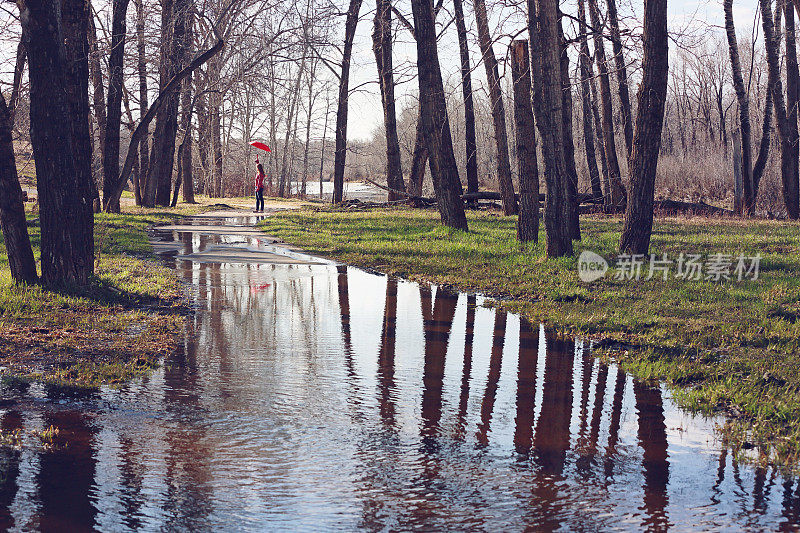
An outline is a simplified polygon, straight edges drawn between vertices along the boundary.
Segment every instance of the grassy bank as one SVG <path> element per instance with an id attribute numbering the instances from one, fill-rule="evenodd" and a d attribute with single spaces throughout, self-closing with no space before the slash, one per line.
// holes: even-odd
<path id="1" fill-rule="evenodd" d="M 263 222 L 263 229 L 312 252 L 403 277 L 450 285 L 498 297 L 502 306 L 563 331 L 616 341 L 606 352 L 639 377 L 661 379 L 676 386 L 676 397 L 685 406 L 705 412 L 726 411 L 736 421 L 727 429 L 733 445 L 749 443 L 768 448 L 770 459 L 795 464 L 800 460 L 800 320 L 800 225 L 794 223 L 674 218 L 656 221 L 650 252 L 675 258 L 680 254 L 762 254 L 758 280 L 692 281 L 674 279 L 675 265 L 668 279 L 615 280 L 613 267 L 621 228 L 620 218 L 599 216 L 582 218 L 583 240 L 576 243 L 575 257 L 544 260 L 543 233 L 537 245 L 520 245 L 515 238 L 515 218 L 486 214 L 469 214 L 470 233 L 454 232 L 440 226 L 436 212 L 401 209 L 365 211 L 310 210 L 280 214 Z M 579 281 L 576 258 L 582 250 L 592 250 L 612 262 L 612 268 L 603 279 L 588 284 Z M 644 265 L 642 278 L 646 277 L 648 265 Z"/>
<path id="2" fill-rule="evenodd" d="M 198 211 L 201 206 L 185 206 L 176 210 L 126 208 L 126 214 L 96 214 L 95 236 L 96 244 L 96 274 L 89 287 L 70 293 L 49 292 L 37 286 L 16 286 L 11 281 L 5 247 L 0 245 L 0 364 L 3 376 L 86 387 L 117 383 L 149 371 L 157 365 L 159 358 L 173 350 L 177 344 L 183 306 L 180 286 L 173 272 L 153 261 L 146 231 L 151 225 L 172 220 L 177 216 Z M 40 231 L 36 214 L 29 214 L 29 231 L 37 260 L 39 255 Z"/>

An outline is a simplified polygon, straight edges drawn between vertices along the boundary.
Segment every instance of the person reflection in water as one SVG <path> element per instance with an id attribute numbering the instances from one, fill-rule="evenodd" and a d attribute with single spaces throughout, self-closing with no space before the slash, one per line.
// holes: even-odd
<path id="1" fill-rule="evenodd" d="M 254 181 L 256 203 L 255 212 L 264 212 L 264 183 L 265 173 L 262 165 L 257 158 L 256 160 L 257 166 L 257 172 Z"/>

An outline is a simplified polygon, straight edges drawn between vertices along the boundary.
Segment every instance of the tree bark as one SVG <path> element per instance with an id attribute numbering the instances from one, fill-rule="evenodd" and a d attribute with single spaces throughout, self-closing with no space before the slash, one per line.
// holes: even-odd
<path id="1" fill-rule="evenodd" d="M 424 133 L 420 106 L 420 114 L 417 121 L 414 147 L 412 153 L 412 159 L 409 180 L 409 185 L 408 192 L 417 196 L 422 196 L 423 186 L 428 160 L 428 147 L 424 137 Z"/>
<path id="2" fill-rule="evenodd" d="M 581 240 L 579 217 L 579 203 L 577 197 L 578 178 L 575 162 L 575 155 L 573 131 L 573 111 L 572 86 L 569 74 L 569 59 L 567 46 L 564 38 L 561 18 L 559 18 L 558 25 L 559 44 L 561 49 L 560 62 L 561 62 L 562 106 L 563 138 L 565 166 L 568 177 L 566 198 L 568 213 L 568 221 L 570 234 L 573 240 Z"/>
<path id="3" fill-rule="evenodd" d="M 94 22 L 94 18 L 90 10 L 88 18 L 88 28 L 90 72 L 93 89 L 93 104 L 95 121 L 97 125 L 97 137 L 99 141 L 100 152 L 99 155 L 99 172 L 97 176 L 93 178 L 95 188 L 101 187 L 103 182 L 103 159 L 105 152 L 105 138 L 107 125 L 106 120 L 106 109 L 105 94 L 100 56 L 97 44 L 96 29 Z M 95 205 L 95 212 L 98 212 L 100 205 Z"/>
<path id="4" fill-rule="evenodd" d="M 352 49 L 362 0 L 350 0 L 345 25 L 345 34 L 341 70 L 339 78 L 339 89 L 335 136 L 334 185 L 332 202 L 336 204 L 341 203 L 343 199 L 345 161 L 346 163 L 348 106 L 349 96 L 349 77 Z"/>
<path id="5" fill-rule="evenodd" d="M 221 121 L 220 116 L 221 98 L 221 94 L 217 93 L 212 93 L 210 100 L 210 117 L 211 144 L 212 166 L 212 193 L 210 196 L 218 198 L 222 196 L 223 192 L 222 186 L 223 164 L 223 159 L 221 135 Z"/>
<path id="6" fill-rule="evenodd" d="M 385 127 L 387 164 L 386 173 L 387 184 L 389 188 L 400 191 L 405 191 L 405 186 L 403 178 L 395 105 L 393 66 L 392 60 L 391 9 L 391 0 L 377 0 L 376 12 L 374 21 L 373 46 L 378 72 Z M 400 199 L 396 194 L 389 192 L 388 201 L 395 201 Z"/>
<path id="7" fill-rule="evenodd" d="M 10 111 L 1 93 L 0 96 L 0 225 L 7 253 L 9 266 L 14 282 L 36 283 L 38 279 L 35 262 L 28 233 L 22 191 L 18 177 L 13 146 L 13 123 Z"/>
<path id="8" fill-rule="evenodd" d="M 465 122 L 466 173 L 467 177 L 467 191 L 471 193 L 478 192 L 479 188 L 477 161 L 477 147 L 474 105 L 471 78 L 471 69 L 467 36 L 462 0 L 454 0 L 454 8 L 455 20 L 459 44 L 462 81 L 462 94 L 464 102 Z M 424 175 L 424 164 L 422 170 Z"/>
<path id="9" fill-rule="evenodd" d="M 46 286 L 86 285 L 93 270 L 93 227 L 93 213 L 84 193 L 87 183 L 74 162 L 72 132 L 68 94 L 68 81 L 64 40 L 61 22 L 57 16 L 61 8 L 55 0 L 19 0 L 20 16 L 29 63 L 31 142 L 34 154 L 40 210 L 42 280 Z"/>
<path id="10" fill-rule="evenodd" d="M 618 92 L 623 119 L 623 130 L 628 158 L 631 155 L 633 135 L 632 114 L 628 85 L 627 70 L 622 45 L 617 12 L 616 0 L 606 0 L 608 9 L 608 16 L 618 85 Z"/>
<path id="11" fill-rule="evenodd" d="M 412 6 L 416 35 L 421 124 L 429 155 L 434 187 L 441 219 L 444 224 L 452 228 L 467 231 L 468 226 L 461 197 L 462 189 L 454 154 L 437 49 L 437 37 L 433 4 L 431 0 L 412 0 Z"/>
<path id="12" fill-rule="evenodd" d="M 136 29 L 137 41 L 137 69 L 139 81 L 140 119 L 147 113 L 148 109 L 147 55 L 146 54 L 146 43 L 144 31 L 145 27 L 145 21 L 144 0 L 135 0 L 137 11 Z M 145 191 L 147 183 L 147 172 L 149 168 L 149 131 L 145 131 L 142 139 L 138 146 L 139 152 L 139 168 L 138 172 L 134 174 L 133 179 L 138 181 L 138 187 L 140 191 Z M 138 205 L 142 205 L 143 201 L 141 192 Z"/>
<path id="13" fill-rule="evenodd" d="M 788 136 L 787 157 L 788 187 L 784 187 L 784 198 L 790 218 L 797 219 L 800 215 L 800 145 L 800 132 L 798 132 L 798 104 L 800 100 L 798 92 L 798 84 L 800 80 L 800 70 L 798 66 L 794 13 L 793 7 L 788 0 L 784 0 L 783 4 L 785 23 L 785 58 Z"/>
<path id="14" fill-rule="evenodd" d="M 89 80 L 89 48 L 88 37 L 89 5 L 86 0 L 61 0 L 62 30 L 64 34 L 66 56 L 67 94 L 73 143 L 73 155 L 79 190 L 85 202 L 94 210 L 95 199 L 99 198 L 92 174 L 92 148 L 88 86 Z M 94 251 L 94 242 L 93 238 L 84 245 Z"/>
<path id="15" fill-rule="evenodd" d="M 754 191 L 751 158 L 752 148 L 749 97 L 744 84 L 734 23 L 732 9 L 733 0 L 724 0 L 723 4 L 725 20 L 725 26 L 732 72 L 732 80 L 739 108 L 739 123 L 741 146 L 741 161 L 734 162 L 741 167 L 743 198 L 742 210 L 751 217 L 754 213 L 755 197 Z"/>
<path id="16" fill-rule="evenodd" d="M 7 106 L 9 110 L 10 118 L 12 122 L 12 128 L 16 109 L 20 93 L 20 89 L 26 61 L 27 61 L 27 56 L 23 42 L 21 41 L 17 47 L 16 57 L 12 89 L 8 104 Z"/>
<path id="17" fill-rule="evenodd" d="M 166 101 L 157 113 L 148 171 L 146 193 L 143 204 L 151 207 L 155 205 L 169 206 L 178 122 L 179 90 L 167 96 Z M 190 10 L 190 3 L 186 0 L 163 0 L 162 5 L 162 45 L 161 62 L 159 70 L 161 90 L 181 69 L 185 55 L 184 51 L 186 39 L 185 33 L 187 16 Z"/>
<path id="18" fill-rule="evenodd" d="M 780 74 L 779 55 L 779 47 L 773 20 L 771 0 L 760 0 L 764 36 L 768 67 L 768 81 L 773 99 L 773 105 L 781 143 L 781 174 L 784 200 L 788 215 L 790 219 L 797 219 L 800 214 L 800 187 L 798 183 L 797 163 L 791 156 L 792 149 L 791 145 L 792 135 L 788 119 Z"/>
<path id="19" fill-rule="evenodd" d="M 635 254 L 647 254 L 652 230 L 654 189 L 667 91 L 668 63 L 667 0 L 645 0 L 644 9 L 644 18 L 642 78 L 638 94 L 636 128 L 633 149 L 629 166 L 631 170 L 630 178 L 631 192 L 626 209 L 620 244 L 620 251 Z"/>
<path id="20" fill-rule="evenodd" d="M 595 198 L 602 199 L 602 186 L 596 158 L 594 132 L 592 121 L 592 110 L 590 85 L 593 75 L 587 37 L 585 6 L 585 0 L 579 0 L 580 43 L 579 62 L 581 81 L 582 122 L 583 128 L 585 153 L 592 191 Z"/>
<path id="21" fill-rule="evenodd" d="M 613 112 L 610 83 L 602 33 L 594 32 L 595 57 L 598 67 L 600 83 L 600 90 L 601 110 L 603 122 L 603 136 L 607 163 L 610 176 L 611 193 L 609 200 L 610 206 L 617 208 L 626 204 L 626 194 L 621 178 L 621 173 L 617 155 L 614 131 Z M 601 27 L 599 12 L 596 0 L 588 0 L 591 24 L 596 29 Z"/>
<path id="22" fill-rule="evenodd" d="M 184 139 L 180 146 L 179 155 L 180 161 L 179 163 L 181 178 L 182 195 L 184 202 L 191 204 L 196 203 L 194 193 L 192 151 L 192 83 L 191 76 L 184 81 L 181 107 L 182 105 L 182 111 L 181 123 L 184 134 Z"/>
<path id="23" fill-rule="evenodd" d="M 601 170 L 603 181 L 604 199 L 610 198 L 611 194 L 610 173 L 607 161 L 606 150 L 604 145 L 602 121 L 598 108 L 597 95 L 597 91 L 594 79 L 591 79 L 589 87 L 590 91 L 594 129 L 597 134 L 596 138 L 596 145 L 600 154 Z"/>
<path id="24" fill-rule="evenodd" d="M 503 201 L 503 209 L 506 216 L 516 214 L 517 210 L 511 173 L 505 112 L 499 78 L 499 71 L 492 45 L 485 2 L 484 0 L 474 0 L 474 6 L 478 30 L 479 43 L 486 72 L 489 89 L 497 155 L 497 167 L 499 187 Z"/>
<path id="25" fill-rule="evenodd" d="M 103 154 L 103 169 L 104 175 L 103 190 L 104 202 L 112 212 L 120 212 L 119 200 L 109 202 L 113 196 L 112 192 L 116 179 L 119 174 L 121 109 L 122 96 L 124 79 L 124 49 L 126 34 L 126 27 L 127 9 L 129 0 L 113 0 L 112 27 L 112 46 L 109 61 L 109 76 L 107 112 L 107 122 L 105 144 L 105 150 Z"/>
<path id="26" fill-rule="evenodd" d="M 557 0 L 528 0 L 528 27 L 531 45 L 532 71 L 534 86 L 534 107 L 536 122 L 542 141 L 546 190 L 545 212 L 546 252 L 548 257 L 570 256 L 573 252 L 569 221 L 569 209 L 567 203 L 567 191 L 569 178 L 564 157 L 563 104 L 561 69 L 561 44 L 559 36 L 559 13 Z"/>
<path id="27" fill-rule="evenodd" d="M 516 149 L 517 155 L 520 193 L 519 214 L 517 224 L 517 237 L 522 242 L 538 242 L 539 220 L 539 182 L 537 161 L 535 128 L 532 104 L 530 65 L 527 40 L 515 40 L 512 44 L 511 55 L 514 96 L 514 111 L 516 126 Z"/>
<path id="28" fill-rule="evenodd" d="M 771 91 L 767 91 L 765 102 L 765 110 L 762 122 L 762 134 L 759 146 L 759 151 L 755 162 L 753 166 L 752 177 L 752 190 L 753 204 L 755 205 L 757 199 L 760 181 L 763 175 L 769 155 L 772 128 L 771 124 L 773 107 L 772 102 L 772 95 Z"/>

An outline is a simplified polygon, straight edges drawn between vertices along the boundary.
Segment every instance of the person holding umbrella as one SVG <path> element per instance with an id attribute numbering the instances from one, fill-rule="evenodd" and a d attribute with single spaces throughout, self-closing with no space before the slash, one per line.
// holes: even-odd
<path id="1" fill-rule="evenodd" d="M 256 156 L 257 170 L 254 183 L 256 203 L 255 212 L 264 212 L 264 181 L 265 175 L 263 167 Z"/>
<path id="2" fill-rule="evenodd" d="M 255 212 L 264 212 L 264 183 L 265 173 L 262 165 L 259 160 L 258 155 L 256 155 L 257 172 L 254 180 L 254 184 L 256 203 Z M 270 148 L 263 143 L 256 141 L 249 144 L 266 152 L 271 152 Z"/>

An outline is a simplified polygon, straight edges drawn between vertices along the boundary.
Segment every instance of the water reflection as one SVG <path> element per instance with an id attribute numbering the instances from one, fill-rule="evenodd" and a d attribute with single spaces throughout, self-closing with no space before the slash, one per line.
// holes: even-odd
<path id="1" fill-rule="evenodd" d="M 349 529 L 528 529 L 537 530 L 796 529 L 800 516 L 800 484 L 774 470 L 745 467 L 713 439 L 713 423 L 677 410 L 663 392 L 595 359 L 587 342 L 558 336 L 513 314 L 482 307 L 482 298 L 376 275 L 339 265 L 214 264 L 185 261 L 180 256 L 227 244 L 241 247 L 243 238 L 169 231 L 158 238 L 177 245 L 165 258 L 185 280 L 198 309 L 186 322 L 185 342 L 155 374 L 119 389 L 86 394 L 35 385 L 0 383 L 0 426 L 5 436 L 19 429 L 25 443 L 22 447 L 0 446 L 0 529 Z M 33 433 L 53 425 L 61 430 L 52 449 L 42 449 Z M 249 236 L 244 244 L 250 248 L 272 246 Z"/>

